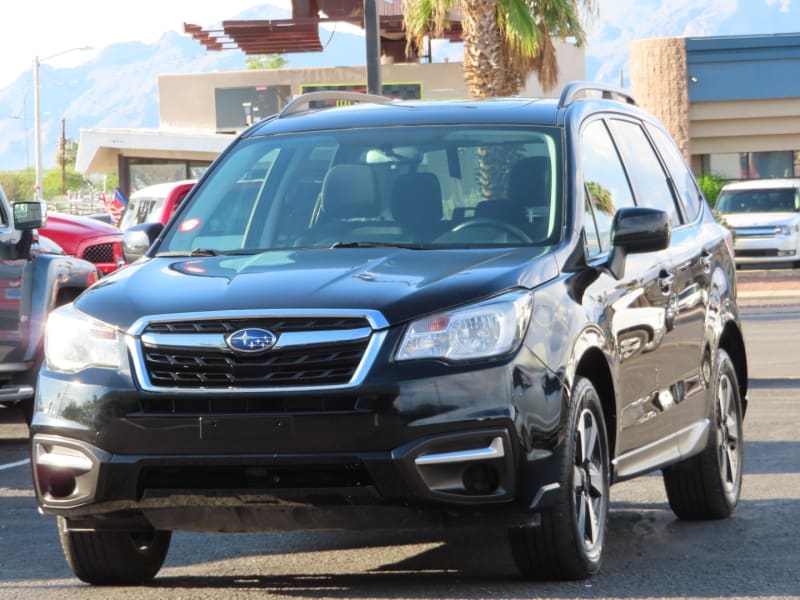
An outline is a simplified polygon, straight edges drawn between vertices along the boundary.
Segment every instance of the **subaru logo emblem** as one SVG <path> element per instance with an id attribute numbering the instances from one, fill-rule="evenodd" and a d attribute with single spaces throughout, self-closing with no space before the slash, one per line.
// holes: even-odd
<path id="1" fill-rule="evenodd" d="M 256 328 L 239 329 L 226 338 L 226 342 L 229 347 L 236 352 L 245 353 L 258 353 L 269 349 L 273 347 L 277 341 L 277 336 L 272 332 L 264 329 Z"/>

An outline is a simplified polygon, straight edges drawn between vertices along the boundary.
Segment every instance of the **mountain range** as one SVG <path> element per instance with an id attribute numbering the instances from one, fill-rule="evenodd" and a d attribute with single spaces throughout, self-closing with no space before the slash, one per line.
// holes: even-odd
<path id="1" fill-rule="evenodd" d="M 39 66 L 43 163 L 46 169 L 55 167 L 55 154 L 63 119 L 67 138 L 78 138 L 80 128 L 154 128 L 158 126 L 157 76 L 164 73 L 186 73 L 245 69 L 245 55 L 239 51 L 210 52 L 186 34 L 166 31 L 156 43 L 122 42 L 107 46 L 89 62 L 70 68 L 54 68 L 44 62 Z M 794 0 L 601 0 L 593 2 L 598 10 L 587 18 L 586 75 L 589 80 L 625 84 L 629 42 L 634 39 L 654 37 L 761 34 L 800 32 L 800 8 Z M 23 73 L 11 84 L 0 90 L 0 172 L 33 166 L 33 69 Z M 322 53 L 285 54 L 288 67 L 363 65 L 364 37 L 341 30 L 321 29 Z M 290 17 L 289 11 L 266 2 L 230 18 L 237 19 L 277 19 Z M 461 50 L 458 44 L 436 46 L 434 60 L 460 60 Z"/>

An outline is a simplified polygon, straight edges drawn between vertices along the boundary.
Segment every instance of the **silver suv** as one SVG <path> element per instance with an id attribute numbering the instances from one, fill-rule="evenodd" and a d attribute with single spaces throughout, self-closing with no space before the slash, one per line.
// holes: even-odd
<path id="1" fill-rule="evenodd" d="M 730 183 L 723 187 L 716 205 L 716 210 L 726 225 L 735 232 L 735 259 L 737 264 L 770 263 L 791 263 L 800 267 L 800 179 L 765 179 Z"/>

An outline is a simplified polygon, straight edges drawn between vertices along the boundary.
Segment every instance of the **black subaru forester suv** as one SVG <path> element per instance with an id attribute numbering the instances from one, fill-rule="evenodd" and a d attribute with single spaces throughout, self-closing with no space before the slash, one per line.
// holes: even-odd
<path id="1" fill-rule="evenodd" d="M 114 273 L 50 316 L 32 426 L 32 459 L 37 497 L 43 512 L 57 515 L 61 543 L 76 577 L 94 584 L 140 583 L 153 578 L 163 563 L 173 530 L 224 532 L 405 526 L 505 527 L 517 566 L 526 577 L 576 579 L 594 575 L 602 562 L 611 484 L 661 469 L 671 508 L 684 520 L 729 517 L 740 498 L 747 363 L 738 311 L 731 234 L 716 222 L 684 160 L 664 127 L 622 91 L 579 82 L 568 85 L 558 100 L 502 99 L 483 101 L 403 102 L 359 94 L 321 92 L 302 96 L 241 134 L 211 166 L 167 225 L 144 224 L 126 232 L 126 251 L 140 260 Z"/>

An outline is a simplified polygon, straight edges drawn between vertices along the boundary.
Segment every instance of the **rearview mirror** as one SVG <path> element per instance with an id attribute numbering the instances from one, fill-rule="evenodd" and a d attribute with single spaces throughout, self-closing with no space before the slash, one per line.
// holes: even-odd
<path id="1" fill-rule="evenodd" d="M 133 226 L 125 230 L 123 236 L 123 253 L 125 258 L 128 263 L 132 263 L 144 256 L 149 248 L 157 238 L 163 229 L 163 225 L 159 222 L 153 223 L 145 223 Z"/>
<path id="2" fill-rule="evenodd" d="M 24 231 L 41 228 L 46 224 L 46 204 L 41 201 L 36 201 L 32 202 L 14 202 L 13 209 L 14 226 L 17 230 Z"/>

